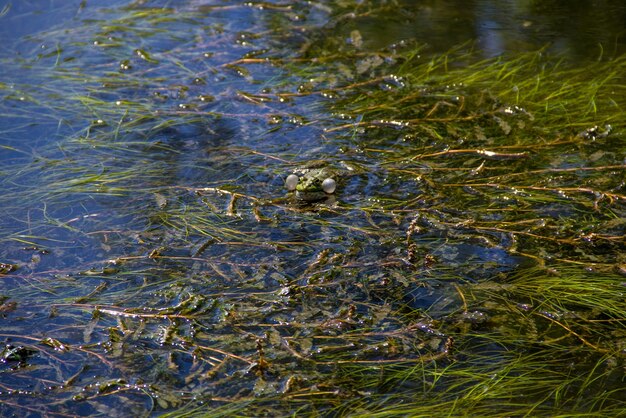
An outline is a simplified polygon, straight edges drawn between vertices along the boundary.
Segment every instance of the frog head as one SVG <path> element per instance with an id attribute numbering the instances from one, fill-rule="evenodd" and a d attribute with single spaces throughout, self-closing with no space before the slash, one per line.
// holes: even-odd
<path id="1" fill-rule="evenodd" d="M 286 178 L 285 187 L 290 191 L 295 191 L 296 198 L 303 201 L 310 202 L 322 200 L 335 192 L 336 188 L 336 184 L 335 175 L 331 169 L 325 167 L 321 168 L 301 169 L 291 174 Z"/>

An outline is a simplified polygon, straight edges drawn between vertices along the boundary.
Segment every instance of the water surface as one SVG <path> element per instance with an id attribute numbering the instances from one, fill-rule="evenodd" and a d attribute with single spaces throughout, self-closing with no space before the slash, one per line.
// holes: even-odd
<path id="1" fill-rule="evenodd" d="M 0 178 L 4 198 L 0 203 L 0 322 L 0 415 L 40 416 L 201 414 L 336 415 L 391 410 L 394 415 L 470 408 L 475 414 L 576 413 L 614 413 L 623 407 L 623 358 L 624 190 L 623 87 L 625 6 L 619 2 L 506 1 L 325 2 L 119 1 L 102 4 L 81 1 L 1 2 L 0 35 Z M 336 195 L 315 204 L 298 203 L 282 186 L 287 174 L 313 160 L 323 160 L 337 171 L 339 186 Z"/>

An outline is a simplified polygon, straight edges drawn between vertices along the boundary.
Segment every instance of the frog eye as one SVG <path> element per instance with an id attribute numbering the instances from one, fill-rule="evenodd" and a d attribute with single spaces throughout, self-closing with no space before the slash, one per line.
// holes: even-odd
<path id="1" fill-rule="evenodd" d="M 326 178 L 322 183 L 322 188 L 325 193 L 331 194 L 335 191 L 336 187 L 336 183 L 334 179 L 330 178 Z"/>
<path id="2" fill-rule="evenodd" d="M 285 182 L 285 186 L 288 191 L 292 191 L 296 189 L 299 180 L 298 176 L 294 174 L 290 174 L 286 179 Z"/>

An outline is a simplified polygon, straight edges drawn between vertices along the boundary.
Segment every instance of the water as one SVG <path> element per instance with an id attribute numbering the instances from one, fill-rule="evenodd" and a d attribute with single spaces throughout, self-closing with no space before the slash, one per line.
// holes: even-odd
<path id="1" fill-rule="evenodd" d="M 574 1 L 570 2 L 552 1 L 545 2 L 519 1 L 491 1 L 487 0 L 465 1 L 402 2 L 405 13 L 387 21 L 366 20 L 366 28 L 372 31 L 371 36 L 364 35 L 364 39 L 371 39 L 380 46 L 395 42 L 400 39 L 416 38 L 431 45 L 435 51 L 445 51 L 464 42 L 473 41 L 485 56 L 496 56 L 504 53 L 536 49 L 548 45 L 555 50 L 564 52 L 575 59 L 596 59 L 602 55 L 617 56 L 624 52 L 623 25 L 626 6 L 615 1 L 597 2 Z"/>
<path id="2" fill-rule="evenodd" d="M 0 20 L 0 180 L 5 198 L 0 203 L 0 262 L 18 267 L 0 275 L 0 351 L 0 415 L 158 415 L 174 411 L 212 410 L 250 415 L 340 410 L 355 411 L 415 401 L 416 392 L 436 403 L 413 365 L 423 364 L 425 377 L 456 361 L 470 376 L 507 370 L 549 382 L 563 365 L 521 370 L 509 365 L 529 347 L 558 352 L 563 364 L 581 364 L 569 374 L 599 373 L 597 393 L 607 392 L 606 409 L 619 404 L 619 375 L 609 364 L 620 359 L 605 347 L 619 346 L 619 279 L 613 267 L 623 266 L 623 127 L 616 125 L 624 97 L 615 73 L 599 84 L 593 105 L 602 110 L 579 115 L 551 99 L 537 105 L 523 81 L 540 77 L 514 71 L 522 108 L 510 106 L 512 88 L 491 97 L 485 86 L 497 93 L 501 80 L 477 82 L 469 72 L 449 85 L 424 82 L 405 68 L 421 68 L 455 47 L 445 68 L 460 71 L 482 59 L 501 56 L 503 69 L 524 52 L 546 47 L 541 56 L 556 55 L 571 68 L 585 68 L 590 81 L 624 53 L 625 6 L 621 2 L 427 1 L 413 2 L 261 3 L 119 0 L 105 5 L 82 1 L 0 2 L 7 12 Z M 326 205 L 297 205 L 282 187 L 285 176 L 300 164 L 323 158 L 340 173 L 339 191 Z M 579 287 L 551 295 L 560 282 L 539 291 L 546 299 L 538 300 L 532 285 L 563 276 L 574 283 L 583 273 L 599 283 L 588 297 L 575 299 Z M 575 98 L 548 78 L 553 60 L 541 66 L 541 89 L 554 89 L 554 97 Z M 565 403 L 543 411 L 587 411 L 595 408 Z M 460 387 L 445 373 L 433 393 Z M 519 396 L 548 408 L 530 389 Z M 599 136 L 575 136 L 599 124 Z M 576 380 L 571 391 L 590 389 Z"/>

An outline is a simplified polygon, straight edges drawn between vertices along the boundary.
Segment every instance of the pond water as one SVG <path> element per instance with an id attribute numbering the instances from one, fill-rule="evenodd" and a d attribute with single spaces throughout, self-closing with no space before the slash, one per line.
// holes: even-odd
<path id="1" fill-rule="evenodd" d="M 0 416 L 16 416 L 343 415 L 428 415 L 446 410 L 450 415 L 614 414 L 624 410 L 624 319 L 626 144 L 623 134 L 626 99 L 626 5 L 618 1 L 363 1 L 277 2 L 118 0 L 103 5 L 89 1 L 4 1 L 0 1 L 0 177 L 4 198 L 0 202 Z M 318 201 L 302 202 L 284 188 L 285 178 L 314 161 L 335 174 L 338 190 Z"/>

